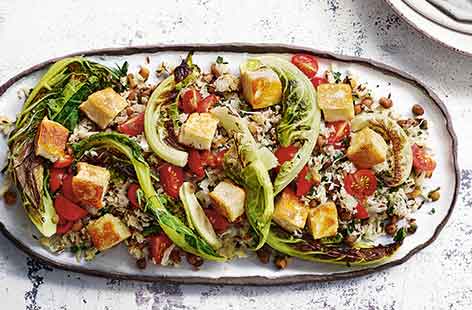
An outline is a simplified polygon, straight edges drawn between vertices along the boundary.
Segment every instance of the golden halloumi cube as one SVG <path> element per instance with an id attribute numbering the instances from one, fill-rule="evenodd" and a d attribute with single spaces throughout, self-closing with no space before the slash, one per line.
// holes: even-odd
<path id="1" fill-rule="evenodd" d="M 72 178 L 72 188 L 74 195 L 82 206 L 99 209 L 103 207 L 103 198 L 107 190 L 110 177 L 110 172 L 105 168 L 93 165 L 83 162 L 78 162 L 77 167 L 78 171 L 77 175 Z"/>
<path id="2" fill-rule="evenodd" d="M 180 129 L 178 139 L 179 143 L 201 150 L 210 150 L 212 141 L 214 137 L 217 127 L 219 121 L 214 116 L 209 113 L 192 113 L 185 122 Z"/>
<path id="3" fill-rule="evenodd" d="M 273 220 L 280 226 L 287 231 L 292 232 L 303 229 L 306 223 L 307 218 L 309 210 L 307 206 L 299 200 L 299 199 L 291 189 L 286 188 L 276 202 L 274 211 L 273 216 Z"/>
<path id="4" fill-rule="evenodd" d="M 354 164 L 357 168 L 370 168 L 377 164 L 384 162 L 387 156 L 388 146 L 382 136 L 373 130 L 367 127 L 353 134 L 351 138 L 350 145 L 347 151 L 347 156 Z"/>
<path id="5" fill-rule="evenodd" d="M 311 232 L 314 240 L 319 239 L 325 237 L 336 236 L 338 229 L 338 219 L 337 210 L 335 205 L 333 201 L 329 201 L 314 208 L 309 211 L 308 222 L 310 232 Z"/>
<path id="6" fill-rule="evenodd" d="M 212 199 L 218 209 L 230 222 L 233 222 L 244 213 L 245 199 L 245 190 L 229 182 L 222 181 L 215 187 L 213 191 L 208 194 Z"/>
<path id="7" fill-rule="evenodd" d="M 87 225 L 87 230 L 91 238 L 93 244 L 99 251 L 103 251 L 112 247 L 131 236 L 130 230 L 128 228 L 120 219 L 110 214 L 106 214 L 98 219 L 93 221 Z"/>
<path id="8" fill-rule="evenodd" d="M 57 161 L 65 156 L 65 149 L 69 134 L 68 129 L 63 126 L 59 123 L 54 121 L 49 120 L 46 116 L 40 123 L 38 127 L 37 132 L 35 143 L 35 153 L 37 156 L 41 156 L 53 162 Z"/>
<path id="9" fill-rule="evenodd" d="M 253 109 L 259 109 L 271 106 L 279 103 L 282 97 L 282 84 L 277 74 L 271 68 L 262 68 L 254 71 L 246 70 L 243 64 L 240 69 L 241 82 L 243 93 L 243 95 L 247 102 L 251 105 Z"/>
<path id="10" fill-rule="evenodd" d="M 348 121 L 354 119 L 354 109 L 351 86 L 347 84 L 320 84 L 317 88 L 317 98 L 318 104 L 323 113 L 325 121 L 330 122 L 343 120 Z"/>
<path id="11" fill-rule="evenodd" d="M 98 91 L 90 95 L 86 101 L 79 106 L 80 110 L 84 112 L 87 116 L 89 118 L 98 125 L 101 129 L 105 129 L 111 122 L 128 104 L 126 100 L 112 89 L 111 87 Z"/>

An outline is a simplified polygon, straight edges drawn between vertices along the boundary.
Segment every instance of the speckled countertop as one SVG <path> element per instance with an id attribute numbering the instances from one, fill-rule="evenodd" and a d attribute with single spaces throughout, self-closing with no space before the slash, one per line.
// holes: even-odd
<path id="1" fill-rule="evenodd" d="M 462 172 L 460 196 L 454 214 L 436 242 L 401 266 L 358 279 L 320 284 L 305 284 L 275 287 L 247 287 L 159 284 L 109 280 L 54 270 L 27 257 L 0 235 L 0 309 L 187 309 L 378 309 L 472 309 L 472 155 L 472 137 L 470 127 L 472 116 L 472 59 L 455 53 L 428 40 L 408 26 L 381 0 L 229 1 L 194 0 L 126 1 L 118 5 L 118 1 L 12 1 L 0 0 L 0 84 L 21 70 L 46 59 L 85 49 L 161 43 L 215 43 L 219 42 L 288 43 L 370 58 L 399 68 L 413 75 L 431 87 L 446 103 L 452 116 L 459 139 L 459 160 Z"/>

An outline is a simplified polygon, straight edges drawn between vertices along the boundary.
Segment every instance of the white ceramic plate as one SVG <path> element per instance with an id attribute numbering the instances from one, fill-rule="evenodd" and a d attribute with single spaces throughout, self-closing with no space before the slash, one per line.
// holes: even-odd
<path id="1" fill-rule="evenodd" d="M 254 257 L 236 260 L 228 263 L 216 263 L 206 262 L 198 272 L 192 271 L 190 267 L 184 264 L 180 268 L 164 267 L 157 267 L 151 264 L 144 270 L 139 270 L 123 246 L 119 246 L 99 255 L 93 262 L 78 262 L 71 254 L 53 255 L 40 246 L 36 238 L 39 234 L 27 218 L 21 206 L 9 207 L 0 202 L 0 230 L 20 248 L 29 254 L 59 268 L 106 277 L 155 281 L 163 280 L 188 283 L 266 284 L 292 283 L 306 281 L 320 281 L 347 278 L 366 274 L 405 262 L 412 255 L 428 245 L 435 239 L 445 224 L 453 208 L 458 188 L 458 170 L 456 156 L 456 139 L 445 107 L 436 96 L 408 75 L 383 65 L 368 60 L 334 55 L 302 48 L 285 46 L 228 44 L 220 45 L 161 46 L 104 50 L 82 53 L 99 62 L 109 65 L 129 61 L 131 73 L 144 63 L 144 57 L 149 56 L 152 65 L 157 66 L 163 60 L 177 65 L 190 49 L 195 51 L 194 62 L 207 71 L 210 63 L 219 55 L 229 62 L 232 71 L 237 72 L 238 65 L 247 57 L 256 53 L 277 53 L 286 58 L 289 53 L 302 52 L 312 53 L 320 57 L 320 70 L 324 70 L 330 63 L 335 63 L 340 71 L 351 70 L 370 84 L 376 98 L 391 93 L 397 110 L 403 113 L 409 113 L 413 103 L 421 103 L 426 112 L 426 116 L 431 127 L 431 143 L 434 147 L 437 167 L 430 186 L 441 186 L 441 199 L 434 204 L 423 207 L 416 215 L 419 228 L 415 234 L 407 238 L 397 253 L 390 259 L 380 264 L 362 267 L 353 267 L 325 264 L 316 264 L 294 259 L 287 269 L 278 271 L 271 264 L 263 265 Z M 27 70 L 14 77 L 0 88 L 0 104 L 2 113 L 14 118 L 16 113 L 20 110 L 24 100 L 19 94 L 24 89 L 32 88 L 54 59 Z M 0 161 L 5 162 L 7 148 L 4 138 L 0 142 Z M 433 206 L 437 210 L 434 215 L 428 214 Z"/>
<path id="2" fill-rule="evenodd" d="M 385 0 L 403 19 L 424 35 L 436 41 L 442 45 L 467 55 L 472 55 L 472 35 L 464 32 L 457 31 L 442 25 L 423 15 L 407 4 L 407 1 L 401 0 Z M 426 1 L 422 0 L 414 0 L 409 2 L 414 2 L 416 6 Z M 428 14 L 434 14 L 434 11 L 428 11 Z M 439 18 L 436 13 L 434 17 Z M 429 3 L 425 3 L 429 6 L 432 7 Z M 421 11 L 425 10 L 424 8 L 419 10 Z M 439 11 L 433 7 L 434 10 Z"/>
<path id="3" fill-rule="evenodd" d="M 472 22 L 462 22 L 457 20 L 446 14 L 438 8 L 426 0 L 404 0 L 405 4 L 406 3 L 417 12 L 436 23 L 447 28 L 449 28 L 454 31 L 462 32 L 468 35 L 472 35 Z"/>

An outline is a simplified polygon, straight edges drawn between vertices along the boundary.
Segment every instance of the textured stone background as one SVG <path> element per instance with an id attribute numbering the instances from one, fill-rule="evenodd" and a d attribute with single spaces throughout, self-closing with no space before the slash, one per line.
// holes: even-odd
<path id="1" fill-rule="evenodd" d="M 194 309 L 198 308 L 217 309 L 405 309 L 472 309 L 472 156 L 472 139 L 469 122 L 472 117 L 472 58 L 456 54 L 428 40 L 408 26 L 382 1 L 378 0 L 220 1 L 201 0 L 189 1 L 128 1 L 120 4 L 116 1 L 0 1 L 0 83 L 21 70 L 46 59 L 85 49 L 161 43 L 218 42 L 251 42 L 286 43 L 309 46 L 345 54 L 362 56 L 386 63 L 407 71 L 426 83 L 446 102 L 453 117 L 460 144 L 459 154 L 462 171 L 461 191 L 454 215 L 436 242 L 403 265 L 377 274 L 352 280 L 327 283 L 272 287 L 188 286 L 105 280 L 51 269 L 27 257 L 0 235 L 0 309 Z"/>

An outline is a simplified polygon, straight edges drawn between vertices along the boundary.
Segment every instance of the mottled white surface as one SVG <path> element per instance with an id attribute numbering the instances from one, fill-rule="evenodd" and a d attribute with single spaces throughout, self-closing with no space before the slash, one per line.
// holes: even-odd
<path id="1" fill-rule="evenodd" d="M 28 258 L 0 235 L 0 309 L 192 309 L 196 308 L 217 309 L 416 309 L 472 309 L 472 157 L 472 137 L 469 123 L 472 116 L 472 60 L 441 47 L 418 34 L 401 20 L 381 0 L 245 1 L 129 1 L 119 5 L 114 1 L 60 1 L 12 1 L 0 0 L 0 83 L 25 68 L 49 58 L 85 49 L 160 43 L 218 42 L 285 43 L 309 46 L 341 53 L 366 57 L 403 69 L 429 85 L 446 103 L 453 117 L 460 144 L 459 157 L 463 175 L 460 196 L 452 218 L 436 242 L 403 265 L 371 276 L 346 281 L 273 287 L 189 286 L 118 281 L 111 281 L 50 269 Z"/>

